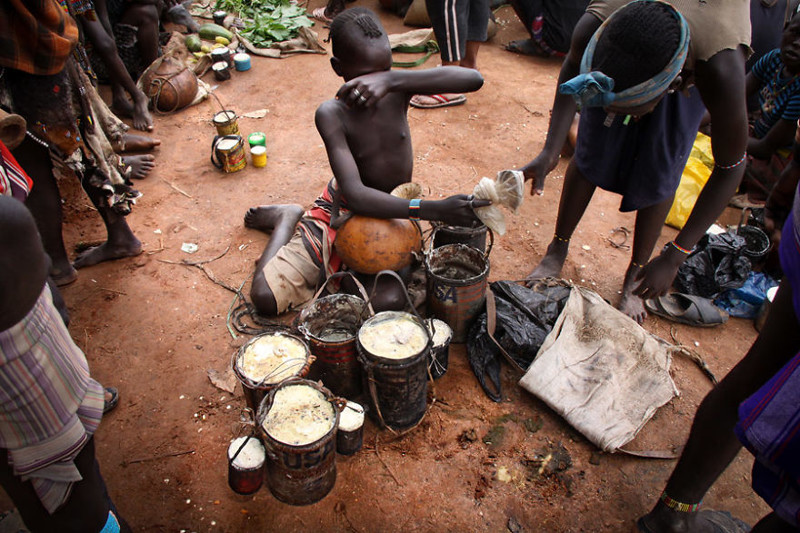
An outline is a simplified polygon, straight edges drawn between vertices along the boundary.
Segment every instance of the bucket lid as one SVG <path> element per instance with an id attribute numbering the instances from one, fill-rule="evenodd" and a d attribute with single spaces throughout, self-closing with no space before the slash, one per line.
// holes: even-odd
<path id="1" fill-rule="evenodd" d="M 394 311 L 383 311 L 375 315 L 366 321 L 359 330 L 358 339 L 360 346 L 371 355 L 388 359 L 397 360 L 410 358 L 423 352 L 429 343 L 429 335 L 425 327 L 421 325 L 418 319 L 409 313 Z"/>
<path id="2" fill-rule="evenodd" d="M 324 391 L 306 382 L 300 380 L 287 382 L 276 387 L 262 403 L 259 417 L 262 428 L 268 437 L 287 445 L 302 446 L 317 442 L 333 431 L 338 421 L 338 411 Z"/>
<path id="3" fill-rule="evenodd" d="M 240 141 L 237 139 L 222 139 L 216 145 L 217 149 L 224 151 L 228 151 L 233 149 Z"/>

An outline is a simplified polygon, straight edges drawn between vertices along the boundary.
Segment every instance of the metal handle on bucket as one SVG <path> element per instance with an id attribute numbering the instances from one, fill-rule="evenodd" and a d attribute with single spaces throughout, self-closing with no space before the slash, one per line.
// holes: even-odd
<path id="1" fill-rule="evenodd" d="M 402 288 L 408 304 L 414 316 L 419 319 L 428 338 L 428 347 L 433 342 L 424 321 L 417 311 L 411 300 L 404 282 L 400 276 L 394 270 L 382 270 L 376 274 L 373 282 L 373 286 L 367 303 L 369 305 L 376 292 L 378 279 L 383 275 L 389 275 L 395 278 Z"/>
<path id="2" fill-rule="evenodd" d="M 212 141 L 211 150 L 211 162 L 216 168 L 221 169 L 223 168 L 223 164 L 219 159 L 215 160 L 216 151 L 216 147 L 219 142 L 225 139 L 236 139 L 240 137 L 236 135 L 224 135 L 226 136 L 215 135 Z"/>
<path id="3" fill-rule="evenodd" d="M 436 233 L 445 226 L 441 225 L 434 225 L 434 226 L 431 232 L 428 244 L 428 249 L 424 254 L 427 259 L 432 253 L 433 249 L 433 245 L 435 238 Z M 486 225 L 487 232 L 489 236 L 489 242 L 486 250 L 481 252 L 485 258 L 489 258 L 488 257 L 493 247 L 494 241 L 494 234 L 492 230 Z"/>

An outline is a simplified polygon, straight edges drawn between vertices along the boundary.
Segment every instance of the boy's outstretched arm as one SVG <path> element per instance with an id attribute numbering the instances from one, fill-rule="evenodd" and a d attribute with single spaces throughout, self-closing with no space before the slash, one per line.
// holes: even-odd
<path id="1" fill-rule="evenodd" d="M 340 114 L 347 111 L 335 101 L 327 101 L 318 108 L 315 117 L 316 126 L 324 142 L 333 173 L 351 211 L 360 215 L 377 218 L 409 218 L 409 207 L 410 201 L 364 185 L 357 165 L 347 141 Z M 422 200 L 417 214 L 420 219 L 441 221 L 451 225 L 468 226 L 479 220 L 474 214 L 473 207 L 482 207 L 491 204 L 486 200 L 471 199 L 468 195 L 460 194 L 441 200 Z"/>
<path id="2" fill-rule="evenodd" d="M 477 70 L 454 66 L 444 66 L 438 68 L 416 71 L 409 71 L 391 70 L 372 73 L 355 78 L 343 84 L 337 93 L 336 97 L 351 107 L 357 105 L 370 106 L 374 104 L 389 92 L 399 92 L 408 94 L 409 98 L 415 94 L 461 93 L 478 91 L 482 86 L 484 81 L 482 76 Z"/>

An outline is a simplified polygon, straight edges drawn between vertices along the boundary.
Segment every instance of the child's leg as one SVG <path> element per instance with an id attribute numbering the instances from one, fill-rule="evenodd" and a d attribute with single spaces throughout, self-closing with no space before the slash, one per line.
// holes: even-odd
<path id="1" fill-rule="evenodd" d="M 532 280 L 559 276 L 568 253 L 569 241 L 575 229 L 591 199 L 596 187 L 584 177 L 574 164 L 570 162 L 565 175 L 565 180 L 561 195 L 554 236 L 545 255 L 527 279 Z"/>
<path id="2" fill-rule="evenodd" d="M 649 260 L 659 236 L 665 220 L 673 201 L 672 197 L 659 204 L 641 209 L 637 213 L 633 239 L 633 247 L 631 261 L 626 272 L 622 289 L 622 295 L 617 308 L 641 324 L 647 315 L 643 301 L 640 297 L 633 294 L 633 290 L 639 285 L 636 279 L 638 273 Z"/>
<path id="3" fill-rule="evenodd" d="M 86 185 L 85 190 L 104 222 L 107 233 L 107 240 L 100 245 L 89 249 L 81 253 L 72 264 L 78 269 L 94 265 L 105 261 L 139 255 L 142 250 L 141 243 L 136 237 L 128 225 L 124 216 L 116 212 L 113 208 L 106 205 L 105 197 L 102 190 Z"/>
<path id="4" fill-rule="evenodd" d="M 25 203 L 33 215 L 45 249 L 51 261 L 50 275 L 56 284 L 62 286 L 72 282 L 77 278 L 77 273 L 70 262 L 65 247 L 62 234 L 63 214 L 60 193 L 54 175 L 48 150 L 26 137 L 22 144 L 12 152 L 20 165 L 33 180 L 34 185 Z"/>
<path id="5" fill-rule="evenodd" d="M 298 205 L 264 205 L 250 208 L 244 218 L 245 226 L 254 229 L 270 234 L 270 239 L 262 254 L 257 262 L 251 289 L 251 299 L 259 314 L 266 316 L 276 316 L 278 311 L 275 297 L 264 276 L 263 268 L 277 253 L 284 246 L 291 240 L 296 226 L 305 211 Z"/>

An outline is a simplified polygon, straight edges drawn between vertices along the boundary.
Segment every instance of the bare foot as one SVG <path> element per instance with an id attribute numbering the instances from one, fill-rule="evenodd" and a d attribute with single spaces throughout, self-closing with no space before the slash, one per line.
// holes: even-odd
<path id="1" fill-rule="evenodd" d="M 247 211 L 244 217 L 244 223 L 246 227 L 268 233 L 272 231 L 278 225 L 286 221 L 296 224 L 302 216 L 304 211 L 301 206 L 293 204 L 283 204 L 279 205 L 264 205 L 251 208 Z"/>
<path id="2" fill-rule="evenodd" d="M 149 136 L 126 133 L 123 137 L 121 144 L 114 147 L 116 152 L 135 152 L 150 151 L 161 144 L 161 140 Z"/>
<path id="3" fill-rule="evenodd" d="M 56 265 L 55 263 L 51 266 L 49 274 L 53 282 L 58 287 L 66 286 L 74 282 L 78 276 L 77 272 L 68 261 L 62 265 Z"/>
<path id="4" fill-rule="evenodd" d="M 528 275 L 526 279 L 531 282 L 540 279 L 559 276 L 563 267 L 569 248 L 569 242 L 557 239 L 553 239 L 550 244 L 545 255 L 533 271 Z"/>
<path id="5" fill-rule="evenodd" d="M 116 244 L 111 244 L 105 242 L 98 246 L 90 248 L 79 254 L 73 264 L 76 269 L 80 269 L 106 261 L 139 255 L 142 251 L 141 242 L 134 237 L 132 241 Z"/>
<path id="6" fill-rule="evenodd" d="M 132 116 L 133 127 L 138 130 L 143 131 L 153 131 L 153 120 L 148 108 L 149 103 L 147 98 L 142 92 L 134 97 Z"/>
<path id="7" fill-rule="evenodd" d="M 641 325 L 647 316 L 643 300 L 638 296 L 633 294 L 633 290 L 640 284 L 636 280 L 636 276 L 642 267 L 630 264 L 626 273 L 622 289 L 622 294 L 619 302 L 617 308 Z"/>
<path id="8" fill-rule="evenodd" d="M 150 154 L 145 154 L 143 155 L 127 156 L 123 157 L 123 162 L 126 166 L 126 172 L 128 178 L 137 179 L 142 179 L 146 177 L 155 166 L 155 157 Z M 130 167 L 130 173 L 127 172 L 127 167 Z"/>

